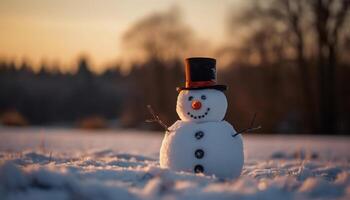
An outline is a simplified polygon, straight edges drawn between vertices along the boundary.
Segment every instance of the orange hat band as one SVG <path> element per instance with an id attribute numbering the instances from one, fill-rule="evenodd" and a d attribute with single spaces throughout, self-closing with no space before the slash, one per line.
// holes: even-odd
<path id="1" fill-rule="evenodd" d="M 187 88 L 196 87 L 201 87 L 212 86 L 216 85 L 216 81 L 210 80 L 212 81 L 198 81 L 194 82 L 190 81 L 186 81 L 186 86 Z"/>

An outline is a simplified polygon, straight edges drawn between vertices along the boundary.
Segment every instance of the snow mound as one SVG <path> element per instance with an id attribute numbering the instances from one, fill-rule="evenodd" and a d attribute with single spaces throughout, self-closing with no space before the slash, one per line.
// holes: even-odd
<path id="1" fill-rule="evenodd" d="M 66 143 L 68 135 L 60 134 L 45 135 L 47 148 L 38 148 L 18 145 L 15 150 L 9 149 L 12 140 L 18 142 L 18 137 L 27 139 L 28 143 L 41 144 L 31 135 L 25 136 L 15 133 L 8 135 L 0 133 L 0 194 L 0 200 L 43 199 L 57 200 L 64 199 L 85 199 L 89 200 L 112 199 L 134 200 L 141 199 L 189 199 L 193 200 L 220 199 L 350 199 L 350 160 L 346 153 L 334 157 L 330 150 L 342 152 L 347 152 L 339 148 L 348 148 L 331 142 L 328 146 L 312 143 L 308 146 L 317 146 L 313 149 L 289 148 L 285 150 L 274 147 L 268 148 L 273 150 L 267 153 L 266 157 L 254 156 L 254 149 L 263 150 L 265 145 L 270 143 L 272 139 L 254 138 L 245 137 L 246 149 L 249 156 L 244 165 L 242 175 L 236 179 L 222 179 L 212 176 L 172 171 L 160 168 L 158 157 L 159 148 L 162 135 L 152 136 L 143 133 L 123 135 L 103 135 L 105 142 L 101 139 L 101 135 L 85 134 L 72 135 L 71 144 Z M 131 137 L 134 142 L 128 144 L 128 148 L 124 148 L 126 139 Z M 90 137 L 100 140 L 98 144 L 85 142 L 92 141 Z M 300 143 L 306 139 L 301 137 L 292 139 Z M 58 145 L 71 145 L 68 152 L 66 148 L 62 148 Z M 92 148 L 82 148 L 86 145 Z M 345 140 L 344 145 L 349 143 Z M 339 140 L 344 141 L 344 137 Z M 142 141 L 147 141 L 147 145 Z M 254 145 L 249 144 L 253 141 Z"/>
<path id="2" fill-rule="evenodd" d="M 224 180 L 213 177 L 182 172 L 175 172 L 160 168 L 157 160 L 147 158 L 140 156 L 110 153 L 102 155 L 94 153 L 81 157 L 70 157 L 62 155 L 54 156 L 39 152 L 26 152 L 21 155 L 8 153 L 0 165 L 0 199 L 126 199 L 165 199 L 169 198 L 180 199 L 231 199 L 235 198 L 256 199 L 310 199 L 349 198 L 350 180 L 349 163 L 333 163 L 311 160 L 274 160 L 247 162 L 240 178 L 231 180 Z"/>

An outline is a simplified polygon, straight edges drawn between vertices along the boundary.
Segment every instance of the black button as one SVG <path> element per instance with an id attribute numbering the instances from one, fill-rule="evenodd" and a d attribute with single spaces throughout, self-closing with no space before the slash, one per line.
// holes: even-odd
<path id="1" fill-rule="evenodd" d="M 195 152 L 195 157 L 199 159 L 203 158 L 204 156 L 204 151 L 201 149 L 197 149 Z"/>
<path id="2" fill-rule="evenodd" d="M 204 136 L 204 132 L 203 131 L 199 131 L 195 133 L 195 138 L 199 140 L 200 139 Z"/>
<path id="3" fill-rule="evenodd" d="M 204 169 L 202 165 L 196 165 L 194 168 L 194 172 L 197 173 L 203 173 L 204 171 Z"/>

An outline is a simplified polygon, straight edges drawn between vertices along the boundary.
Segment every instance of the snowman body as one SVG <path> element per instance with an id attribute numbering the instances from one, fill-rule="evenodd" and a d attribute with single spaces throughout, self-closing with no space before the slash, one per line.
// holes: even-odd
<path id="1" fill-rule="evenodd" d="M 177 112 L 181 120 L 179 120 L 169 127 L 169 131 L 165 134 L 160 151 L 160 166 L 163 168 L 168 168 L 172 170 L 199 173 L 203 173 L 207 175 L 214 175 L 221 178 L 237 178 L 241 173 L 244 161 L 243 147 L 243 143 L 241 135 L 233 136 L 236 132 L 232 125 L 223 120 L 227 107 L 227 101 L 225 95 L 221 91 L 213 89 L 200 89 L 198 90 L 184 90 L 180 91 L 177 102 Z"/>

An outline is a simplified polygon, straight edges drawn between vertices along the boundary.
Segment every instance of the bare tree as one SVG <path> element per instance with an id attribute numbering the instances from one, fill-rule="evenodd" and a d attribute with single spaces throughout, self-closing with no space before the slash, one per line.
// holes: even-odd
<path id="1" fill-rule="evenodd" d="M 161 12 L 155 13 L 142 19 L 133 25 L 130 29 L 126 31 L 123 37 L 123 43 L 126 54 L 132 55 L 135 60 L 140 59 L 144 61 L 154 59 L 160 61 L 167 61 L 176 59 L 182 56 L 187 49 L 189 49 L 193 39 L 193 34 L 191 29 L 181 20 L 181 16 L 179 8 L 173 7 L 165 12 Z"/>
<path id="2" fill-rule="evenodd" d="M 179 63 L 180 58 L 182 60 L 184 56 L 192 46 L 194 40 L 192 30 L 183 22 L 178 8 L 174 7 L 166 11 L 154 13 L 141 19 L 134 24 L 130 29 L 126 31 L 123 37 L 123 45 L 125 50 L 126 58 L 132 63 L 138 63 L 139 69 L 134 70 L 140 73 L 134 80 L 136 87 L 132 89 L 139 92 L 126 103 L 130 103 L 129 107 L 135 108 L 135 105 L 140 107 L 131 110 L 138 112 L 132 114 L 137 115 L 144 110 L 147 114 L 146 105 L 151 104 L 159 114 L 159 117 L 166 122 L 173 120 L 173 111 L 175 111 L 176 93 L 175 89 L 179 81 L 179 77 L 183 77 L 181 73 L 182 67 Z M 139 101 L 135 102 L 137 98 L 142 100 L 143 105 Z"/>
<path id="3" fill-rule="evenodd" d="M 310 69 L 312 52 L 305 52 L 317 48 L 317 63 L 319 74 L 319 92 L 320 118 L 319 122 L 320 130 L 327 131 L 332 131 L 336 130 L 336 97 L 334 89 L 335 85 L 335 73 L 337 61 L 339 38 L 346 22 L 349 8 L 349 0 L 271 0 L 262 4 L 258 1 L 253 1 L 252 5 L 248 10 L 244 11 L 240 17 L 234 20 L 238 20 L 250 30 L 250 37 L 248 37 L 248 44 L 242 44 L 251 48 L 249 41 L 255 44 L 255 48 L 259 48 L 259 43 L 262 39 L 257 40 L 256 36 L 260 35 L 265 38 L 266 42 L 271 43 L 272 38 L 283 38 L 289 43 L 281 48 L 281 52 L 286 51 L 292 47 L 295 62 L 298 70 L 300 81 L 300 89 L 304 114 L 304 123 L 309 125 L 312 124 L 310 128 L 313 129 L 316 125 L 315 116 L 317 103 L 315 100 L 313 86 Z M 265 48 L 260 55 L 268 55 L 270 50 Z M 268 33 L 268 35 L 262 35 L 262 31 Z M 273 29 L 283 31 L 276 31 L 272 32 Z M 290 54 L 283 54 L 289 57 Z"/>
<path id="4" fill-rule="evenodd" d="M 298 69 L 300 80 L 300 85 L 302 101 L 304 119 L 304 123 L 309 125 L 304 125 L 305 128 L 309 126 L 312 130 L 315 123 L 314 119 L 315 117 L 315 109 L 314 104 L 315 104 L 310 75 L 309 64 L 305 55 L 306 44 L 305 43 L 305 39 L 309 33 L 308 32 L 307 24 L 308 20 L 308 10 L 306 1 L 302 0 L 277 0 L 272 2 L 271 7 L 268 8 L 265 13 L 285 24 L 287 28 L 291 33 L 291 37 L 290 41 L 293 48 L 296 53 L 296 61 Z"/>
<path id="5" fill-rule="evenodd" d="M 320 119 L 321 130 L 327 132 L 331 132 L 337 129 L 337 113 L 335 89 L 335 73 L 337 64 L 338 48 L 340 32 L 344 26 L 348 15 L 350 0 L 312 0 L 310 3 L 311 10 L 314 16 L 314 21 L 315 33 L 317 37 L 317 56 L 319 72 L 319 88 L 320 110 L 321 114 Z"/>
<path id="6" fill-rule="evenodd" d="M 293 50 L 295 57 L 296 65 L 298 69 L 300 80 L 299 82 L 300 94 L 302 100 L 304 124 L 307 124 L 303 127 L 308 128 L 314 124 L 312 121 L 314 113 L 314 104 L 312 91 L 310 81 L 310 73 L 308 69 L 308 64 L 305 57 L 305 39 L 307 32 L 305 27 L 306 9 L 306 4 L 301 0 L 272 0 L 263 4 L 258 1 L 254 1 L 252 6 L 247 10 L 243 12 L 241 16 L 237 19 L 249 29 L 250 35 L 243 46 L 249 47 L 251 49 L 257 48 L 259 51 L 261 65 L 264 66 L 270 65 L 267 61 L 269 57 L 274 57 L 278 59 L 271 60 L 270 64 L 278 62 L 285 62 L 290 59 L 290 49 Z M 265 44 L 261 46 L 263 40 Z M 271 48 L 265 48 L 269 46 Z"/>

